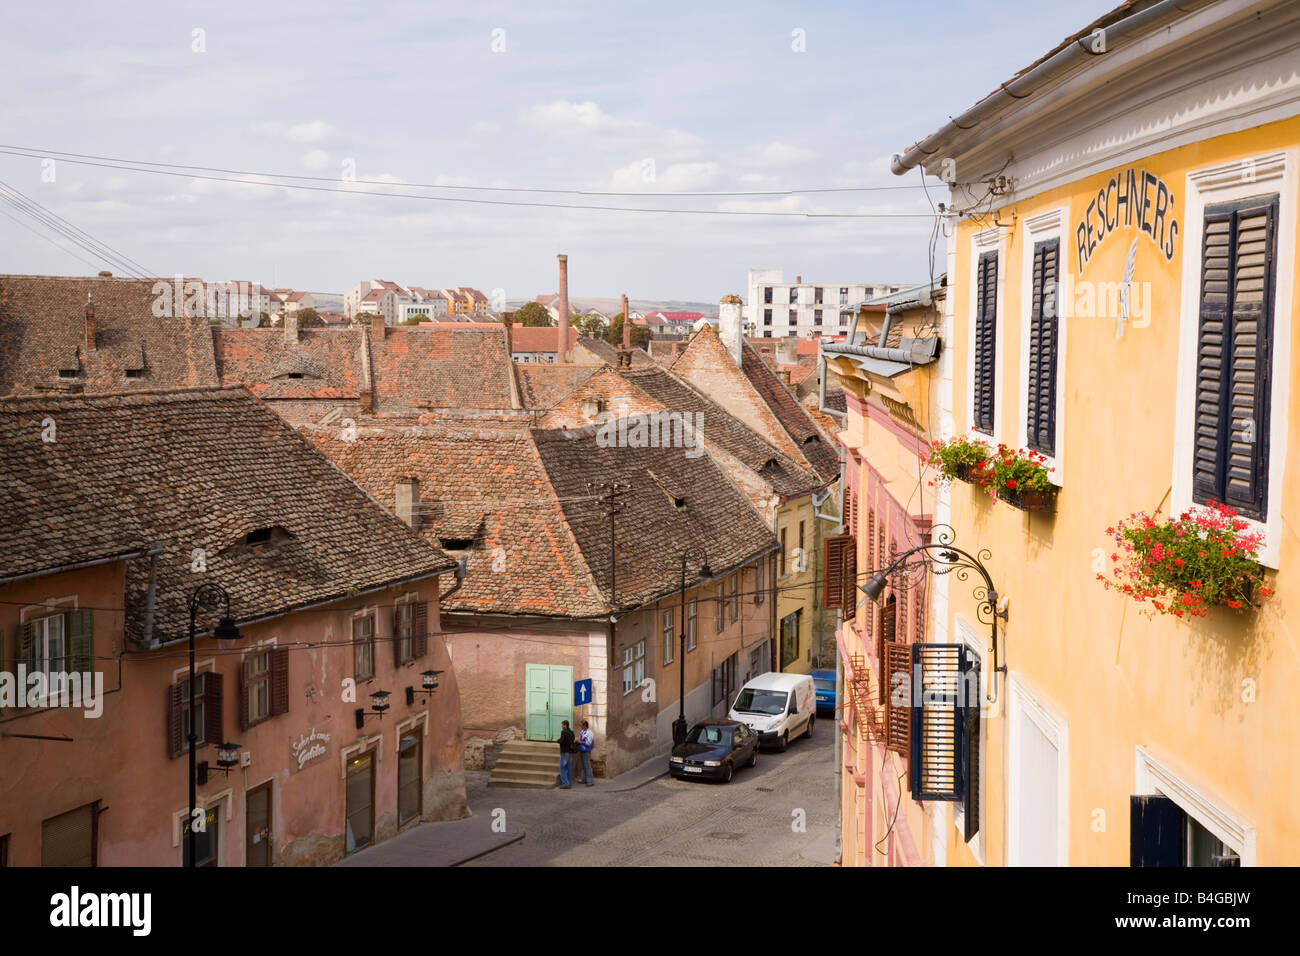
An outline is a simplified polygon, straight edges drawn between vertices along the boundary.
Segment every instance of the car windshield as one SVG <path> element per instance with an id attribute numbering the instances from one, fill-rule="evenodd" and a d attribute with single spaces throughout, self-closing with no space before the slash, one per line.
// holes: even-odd
<path id="1" fill-rule="evenodd" d="M 787 700 L 787 692 L 750 688 L 746 688 L 741 691 L 736 701 L 733 709 L 738 712 L 771 715 L 781 714 L 785 708 Z"/>
<path id="2" fill-rule="evenodd" d="M 834 691 L 835 687 L 834 681 L 821 678 L 816 678 L 814 682 L 817 690 L 824 691 Z"/>
<path id="3" fill-rule="evenodd" d="M 730 742 L 731 727 L 715 726 L 697 726 L 690 731 L 687 738 L 687 743 L 698 743 L 712 745 L 720 745 Z"/>

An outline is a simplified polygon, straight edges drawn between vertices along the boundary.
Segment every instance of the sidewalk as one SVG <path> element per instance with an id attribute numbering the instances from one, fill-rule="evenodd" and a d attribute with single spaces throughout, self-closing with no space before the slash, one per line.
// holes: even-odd
<path id="1" fill-rule="evenodd" d="M 333 865 L 347 867 L 449 867 L 458 865 L 522 839 L 526 833 L 515 826 L 510 833 L 493 833 L 491 813 L 483 813 L 454 821 L 423 823 L 373 847 L 362 850 Z"/>
<path id="2" fill-rule="evenodd" d="M 669 751 L 665 750 L 662 754 L 653 757 L 642 764 L 613 778 L 605 779 L 597 778 L 595 784 L 597 790 L 604 790 L 612 792 L 623 792 L 637 789 L 668 773 L 668 763 Z"/>

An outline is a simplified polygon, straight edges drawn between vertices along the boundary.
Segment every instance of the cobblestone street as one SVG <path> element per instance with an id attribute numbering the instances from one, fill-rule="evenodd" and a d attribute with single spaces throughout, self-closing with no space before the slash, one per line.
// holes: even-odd
<path id="1" fill-rule="evenodd" d="M 756 865 L 803 866 L 828 865 L 834 859 L 833 730 L 828 722 L 819 722 L 813 739 L 794 742 L 786 753 L 761 752 L 757 768 L 743 770 L 727 785 L 662 777 L 636 790 L 617 792 L 604 789 L 600 780 L 595 787 L 545 791 L 486 788 L 487 773 L 468 774 L 469 801 L 475 816 L 504 810 L 506 827 L 519 826 L 527 831 L 524 839 L 465 864 L 471 866 L 711 866 Z"/>

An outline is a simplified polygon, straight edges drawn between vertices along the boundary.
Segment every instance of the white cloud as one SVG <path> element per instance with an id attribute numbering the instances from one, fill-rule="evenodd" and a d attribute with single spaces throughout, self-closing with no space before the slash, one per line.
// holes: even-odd
<path id="1" fill-rule="evenodd" d="M 484 138 L 494 136 L 501 132 L 501 128 L 498 124 L 486 121 L 478 121 L 473 124 L 470 129 L 470 135 Z"/>
<path id="2" fill-rule="evenodd" d="M 314 149 L 305 154 L 302 158 L 302 163 L 310 169 L 317 170 L 324 169 L 331 165 L 330 154 L 323 150 L 318 149 Z"/>
<path id="3" fill-rule="evenodd" d="M 682 191 L 706 189 L 715 184 L 720 174 L 720 166 L 714 162 L 698 162 L 669 164 L 661 169 L 638 160 L 614 171 L 611 180 L 611 189 L 641 192 L 652 194 L 657 191 Z"/>
<path id="4" fill-rule="evenodd" d="M 320 146 L 329 145 L 340 145 L 348 140 L 343 132 L 331 124 L 322 120 L 316 120 L 290 125 L 278 120 L 268 120 L 252 124 L 250 128 L 255 134 L 283 139 L 290 142 Z"/>
<path id="5" fill-rule="evenodd" d="M 742 153 L 743 160 L 749 164 L 761 167 L 787 167 L 807 164 L 819 158 L 819 154 L 814 150 L 781 142 L 771 142 L 761 146 L 751 147 Z"/>
<path id="6" fill-rule="evenodd" d="M 680 130 L 656 127 L 643 121 L 619 117 L 604 111 L 593 101 L 579 103 L 557 100 L 549 103 L 536 104 L 520 113 L 519 120 L 523 126 L 536 130 L 550 137 L 582 141 L 581 146 L 615 150 L 623 154 L 638 154 L 665 163 L 698 158 L 701 142 L 698 137 Z"/>

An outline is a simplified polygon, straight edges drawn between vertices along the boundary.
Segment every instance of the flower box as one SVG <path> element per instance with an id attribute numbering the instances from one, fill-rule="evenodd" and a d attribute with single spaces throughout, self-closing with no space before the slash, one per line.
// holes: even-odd
<path id="1" fill-rule="evenodd" d="M 1046 490 L 1028 489 L 1012 489 L 1005 487 L 1000 487 L 997 491 L 997 497 L 1013 507 L 1028 512 L 1055 513 L 1058 489 L 1054 486 Z"/>

